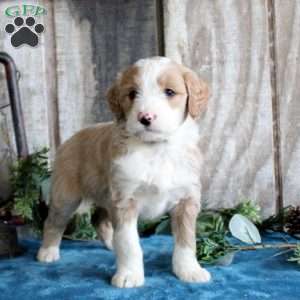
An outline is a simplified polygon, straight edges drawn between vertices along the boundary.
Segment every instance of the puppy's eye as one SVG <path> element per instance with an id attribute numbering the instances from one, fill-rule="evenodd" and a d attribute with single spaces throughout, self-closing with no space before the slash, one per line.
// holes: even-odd
<path id="1" fill-rule="evenodd" d="M 128 96 L 130 100 L 134 100 L 136 97 L 138 93 L 136 90 L 131 90 L 128 95 Z"/>
<path id="2" fill-rule="evenodd" d="M 175 96 L 176 94 L 176 92 L 171 89 L 165 89 L 164 92 L 166 96 L 171 97 Z"/>

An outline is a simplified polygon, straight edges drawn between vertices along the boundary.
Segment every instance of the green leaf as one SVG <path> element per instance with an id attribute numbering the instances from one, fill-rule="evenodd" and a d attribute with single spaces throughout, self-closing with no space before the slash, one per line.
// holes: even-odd
<path id="1" fill-rule="evenodd" d="M 23 217 L 25 221 L 33 226 L 37 226 L 40 228 L 33 228 L 38 231 L 41 230 L 43 218 L 39 215 L 41 188 L 42 182 L 50 176 L 50 172 L 48 166 L 48 159 L 47 157 L 48 149 L 44 148 L 42 150 L 29 155 L 28 157 L 19 159 L 15 162 L 11 169 L 11 179 L 10 177 L 14 199 L 14 213 Z M 41 221 L 36 222 L 36 218 Z"/>
<path id="2" fill-rule="evenodd" d="M 250 244 L 261 243 L 261 237 L 257 228 L 250 220 L 243 216 L 239 214 L 235 214 L 231 219 L 229 223 L 229 229 L 232 235 L 238 239 L 246 243 Z"/>
<path id="3" fill-rule="evenodd" d="M 196 230 L 197 235 L 200 236 L 206 236 L 214 232 L 224 233 L 226 231 L 225 229 L 225 225 L 222 217 L 219 213 L 213 212 L 203 212 L 201 213 L 200 213 L 197 219 Z"/>
<path id="4" fill-rule="evenodd" d="M 76 240 L 80 239 L 81 240 L 94 240 L 97 238 L 97 234 L 94 227 L 91 223 L 91 213 L 85 213 L 80 215 L 76 214 L 71 222 L 73 227 L 72 231 L 69 235 L 68 233 L 68 238 L 70 238 Z"/>
<path id="5" fill-rule="evenodd" d="M 198 261 L 201 263 L 212 264 L 221 263 L 225 264 L 229 264 L 230 262 L 229 258 L 233 259 L 233 255 L 231 258 L 230 256 L 226 257 L 229 254 L 238 249 L 229 243 L 226 239 L 226 233 L 218 233 L 214 232 L 204 237 L 198 237 L 197 242 L 197 247 L 196 245 L 197 253 L 196 251 Z M 222 258 L 225 260 L 222 262 Z"/>
<path id="6" fill-rule="evenodd" d="M 25 219 L 31 221 L 33 221 L 33 217 L 32 208 L 30 204 L 28 205 L 24 205 L 23 200 L 24 202 L 24 198 L 17 198 L 15 201 L 14 209 L 17 214 L 21 216 Z"/>

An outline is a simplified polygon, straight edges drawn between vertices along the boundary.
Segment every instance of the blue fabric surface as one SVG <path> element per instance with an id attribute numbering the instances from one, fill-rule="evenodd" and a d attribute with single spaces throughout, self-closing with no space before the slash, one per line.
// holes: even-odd
<path id="1" fill-rule="evenodd" d="M 23 241 L 22 244 L 28 248 L 24 256 L 12 259 L 0 260 L 0 299 L 85 299 L 153 299 L 157 300 L 162 299 L 220 299 L 224 300 L 247 299 L 282 299 L 287 300 L 300 299 L 300 266 L 286 261 L 287 254 L 274 257 L 278 250 L 245 251 L 237 253 L 233 262 L 230 266 L 207 266 L 212 275 L 213 279 L 209 284 L 189 284 L 181 282 L 171 273 L 171 257 L 173 242 L 170 236 L 154 236 L 142 239 L 142 246 L 144 250 L 144 256 L 146 280 L 145 287 L 129 289 L 120 289 L 112 287 L 109 283 L 111 277 L 115 271 L 114 254 L 104 248 L 97 242 L 81 242 L 63 241 L 60 261 L 49 265 L 35 261 L 36 252 L 39 245 L 39 241 Z M 264 239 L 264 242 L 284 242 L 281 236 L 273 235 Z"/>

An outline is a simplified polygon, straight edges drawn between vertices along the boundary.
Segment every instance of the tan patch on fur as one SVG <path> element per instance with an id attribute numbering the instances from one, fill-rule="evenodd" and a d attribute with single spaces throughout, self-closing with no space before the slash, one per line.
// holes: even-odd
<path id="1" fill-rule="evenodd" d="M 196 220 L 200 209 L 200 205 L 194 200 L 190 198 L 181 200 L 179 204 L 175 207 L 171 213 L 172 223 L 172 231 L 175 236 L 175 240 L 180 246 L 185 247 L 189 247 L 195 251 L 196 243 L 195 233 L 196 227 Z"/>
<path id="2" fill-rule="evenodd" d="M 184 79 L 188 95 L 188 111 L 191 116 L 195 119 L 199 117 L 202 111 L 206 109 L 208 101 L 210 95 L 208 86 L 206 82 L 198 77 L 196 73 L 190 69 L 182 65 L 179 65 Z"/>
<path id="3" fill-rule="evenodd" d="M 197 74 L 190 69 L 182 65 L 172 63 L 170 67 L 166 70 L 163 73 L 158 79 L 158 83 L 163 92 L 166 89 L 172 89 L 176 94 L 175 96 L 171 97 L 169 103 L 171 107 L 175 108 L 180 107 L 183 101 L 186 102 L 186 98 L 188 98 L 187 109 L 189 114 L 194 118 L 199 117 L 200 113 L 205 110 L 208 101 L 209 95 L 209 91 L 208 86 L 203 80 L 199 78 Z"/>
<path id="4" fill-rule="evenodd" d="M 202 80 L 198 78 L 195 74 L 189 72 L 184 75 L 186 83 L 189 96 L 188 105 L 188 110 L 190 115 L 194 118 L 195 118 L 199 117 L 201 112 L 204 111 L 207 105 L 208 100 L 209 96 L 209 92 L 207 84 Z"/>
<path id="5" fill-rule="evenodd" d="M 119 82 L 120 80 L 120 87 L 123 88 L 127 89 L 133 87 L 137 88 L 140 84 L 140 78 L 139 74 L 140 70 L 138 66 L 134 65 L 129 67 L 120 75 Z"/>
<path id="6" fill-rule="evenodd" d="M 76 134 L 62 145 L 59 149 L 57 154 L 52 178 L 53 182 L 52 187 L 52 199 L 51 204 L 59 208 L 64 206 L 66 201 L 68 203 L 74 199 L 93 198 L 97 199 L 104 186 L 108 186 L 108 171 L 111 158 L 111 140 L 113 123 L 105 123 L 100 125 L 94 126 L 83 130 Z"/>
<path id="7" fill-rule="evenodd" d="M 139 68 L 136 66 L 131 66 L 118 75 L 118 78 L 109 89 L 107 93 L 107 97 L 109 105 L 111 110 L 116 116 L 117 120 L 121 120 L 125 119 L 127 114 L 130 110 L 132 106 L 132 102 L 128 96 L 131 90 L 138 88 L 140 81 L 139 72 Z"/>
<path id="8" fill-rule="evenodd" d="M 187 96 L 187 93 L 184 79 L 180 70 L 176 65 L 172 65 L 166 70 L 163 73 L 158 79 L 158 84 L 160 87 L 162 91 L 169 89 L 173 90 L 176 94 L 175 96 L 170 97 L 169 101 L 169 105 L 173 108 L 181 107 L 181 106 L 185 105 L 186 100 Z"/>
<path id="9" fill-rule="evenodd" d="M 115 159 L 122 156 L 126 154 L 128 150 L 128 145 L 127 147 L 126 141 L 128 140 L 129 136 L 127 132 L 123 127 L 122 124 L 116 128 L 118 129 L 113 131 L 111 142 L 111 158 L 114 159 Z"/>

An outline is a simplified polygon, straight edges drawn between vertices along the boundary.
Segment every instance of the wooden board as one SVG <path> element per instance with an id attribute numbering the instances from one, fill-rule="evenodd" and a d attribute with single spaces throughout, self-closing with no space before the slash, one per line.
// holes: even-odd
<path id="1" fill-rule="evenodd" d="M 127 1 L 98 1 L 94 0 L 87 2 L 83 0 L 70 0 L 62 1 L 54 0 L 57 59 L 57 76 L 59 123 L 61 141 L 65 140 L 75 132 L 88 125 L 96 122 L 110 120 L 111 116 L 105 98 L 105 93 L 118 71 L 141 57 L 151 56 L 157 54 L 157 43 L 155 2 L 150 0 L 144 1 L 131 0 Z"/>
<path id="2" fill-rule="evenodd" d="M 202 138 L 200 146 L 204 155 L 204 163 L 202 171 L 203 189 L 203 205 L 210 208 L 231 206 L 245 198 L 252 199 L 261 205 L 264 215 L 268 215 L 274 212 L 274 193 L 272 143 L 272 115 L 268 52 L 267 11 L 263 0 L 244 1 L 176 0 L 164 1 L 165 39 L 166 55 L 193 68 L 198 74 L 209 82 L 212 92 L 208 110 L 199 123 Z"/>
<path id="3" fill-rule="evenodd" d="M 299 32 L 300 26 L 300 1 L 286 0 L 284 1 L 275 1 L 276 42 L 277 56 L 277 81 L 280 103 L 281 142 L 283 187 L 283 195 L 284 205 L 300 205 L 300 88 L 300 36 Z"/>

